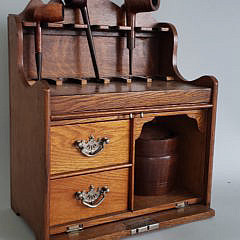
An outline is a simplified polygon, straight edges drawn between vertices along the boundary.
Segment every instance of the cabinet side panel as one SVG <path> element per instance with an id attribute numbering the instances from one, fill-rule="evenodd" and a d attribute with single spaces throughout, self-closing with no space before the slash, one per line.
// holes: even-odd
<path id="1" fill-rule="evenodd" d="M 48 229 L 48 209 L 49 205 L 48 192 L 49 166 L 49 148 L 48 143 L 49 135 L 49 90 L 44 82 L 39 82 L 32 87 L 28 86 L 24 78 L 23 70 L 21 69 L 22 41 L 22 29 L 17 17 L 12 15 L 8 17 L 9 35 L 9 60 L 10 82 L 10 94 L 11 134 L 10 132 L 11 140 L 11 205 L 13 210 L 22 216 L 35 232 L 38 240 L 49 240 Z"/>
<path id="2" fill-rule="evenodd" d="M 212 103 L 213 107 L 208 111 L 208 117 L 207 138 L 207 144 L 206 159 L 207 157 L 206 168 L 207 170 L 205 175 L 206 189 L 205 198 L 205 202 L 209 207 L 211 203 L 212 184 L 213 168 L 214 147 L 215 141 L 216 116 L 217 109 L 218 91 L 218 81 L 215 77 L 211 76 L 205 76 L 195 81 L 195 84 L 201 86 L 207 87 L 211 87 L 212 89 Z"/>

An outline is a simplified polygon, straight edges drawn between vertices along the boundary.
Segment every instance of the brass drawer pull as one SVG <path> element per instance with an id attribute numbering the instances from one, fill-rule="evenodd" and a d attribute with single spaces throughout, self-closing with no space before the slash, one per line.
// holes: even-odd
<path id="1" fill-rule="evenodd" d="M 101 190 L 99 187 L 96 192 L 95 189 L 93 185 L 92 184 L 89 188 L 89 192 L 84 191 L 80 192 L 76 192 L 75 195 L 76 200 L 81 200 L 82 204 L 90 208 L 95 208 L 99 206 L 104 200 L 106 195 L 110 190 L 107 186 L 102 187 Z"/>
<path id="2" fill-rule="evenodd" d="M 109 139 L 105 137 L 100 139 L 100 138 L 96 140 L 95 139 L 93 136 L 90 136 L 88 141 L 82 140 L 78 141 L 80 140 L 75 141 L 74 145 L 75 145 L 78 150 L 84 155 L 88 157 L 92 157 L 96 155 L 104 149 L 105 144 L 109 144 L 110 142 L 110 140 Z"/>

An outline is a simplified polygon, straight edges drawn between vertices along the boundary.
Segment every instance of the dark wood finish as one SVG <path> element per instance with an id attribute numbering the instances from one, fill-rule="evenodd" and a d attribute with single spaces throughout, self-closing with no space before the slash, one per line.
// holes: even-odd
<path id="1" fill-rule="evenodd" d="M 154 11 L 158 10 L 158 9 L 160 5 L 160 0 L 125 0 L 125 5 L 126 11 L 130 12 L 128 13 L 133 13 L 148 12 Z"/>
<path id="2" fill-rule="evenodd" d="M 43 42 L 42 51 L 44 52 L 43 67 L 43 78 L 72 77 L 77 77 L 81 78 L 86 77 L 94 77 L 94 72 L 92 68 L 92 62 L 88 47 L 88 44 L 85 36 L 78 36 L 83 31 L 75 30 L 68 30 L 76 36 L 66 36 L 66 31 L 61 35 L 61 30 L 57 29 L 56 35 L 46 35 L 44 28 L 43 31 Z M 125 48 L 125 43 L 126 41 L 124 37 L 105 37 L 109 32 L 104 33 L 105 36 L 97 36 L 93 30 L 94 41 L 96 49 L 96 58 L 99 65 L 99 69 L 101 77 L 122 76 L 128 76 L 128 52 Z M 157 66 L 153 64 L 159 56 L 153 46 L 157 44 L 157 39 L 152 37 L 150 38 L 136 38 L 136 44 L 137 46 L 134 52 L 134 67 L 136 75 L 155 75 L 160 74 L 157 69 Z M 33 34 L 26 34 L 24 37 L 24 58 L 25 70 L 29 78 L 35 78 L 36 74 L 33 61 L 33 55 L 34 50 L 33 41 Z M 149 54 L 146 54 L 143 48 L 149 49 Z M 84 56 L 84 62 L 78 60 Z M 65 48 L 64 52 L 56 50 Z M 58 59 L 58 64 L 56 64 L 56 59 Z M 115 50 L 117 46 L 118 51 Z"/>
<path id="3" fill-rule="evenodd" d="M 116 26 L 120 25 L 124 26 L 125 24 L 125 13 L 124 8 L 120 8 L 115 4 L 112 2 L 108 0 L 96 0 L 94 1 L 88 0 L 88 5 L 90 18 L 93 25 L 111 25 Z M 151 15 L 143 13 L 141 18 L 138 18 L 137 21 L 136 26 L 140 26 L 151 27 L 155 25 L 156 21 Z M 74 22 L 74 15 L 72 10 L 71 9 L 67 9 L 65 16 L 64 22 L 66 23 L 70 23 Z M 103 13 L 104 11 L 104 15 L 103 17 Z M 95 10 L 97 9 L 98 11 Z"/>
<path id="4" fill-rule="evenodd" d="M 210 77 L 204 77 L 200 78 L 193 82 L 197 85 L 206 87 L 207 86 L 212 88 L 212 98 L 213 106 L 212 108 L 208 110 L 207 120 L 208 122 L 206 131 L 207 131 L 206 153 L 206 169 L 204 178 L 205 186 L 205 200 L 207 205 L 210 206 L 211 202 L 212 179 L 213 162 L 214 148 L 215 136 L 216 118 L 217 106 L 218 86 L 218 82 L 216 78 L 212 76 L 208 76 Z"/>
<path id="5" fill-rule="evenodd" d="M 191 92 L 194 91 L 201 93 L 206 93 L 206 99 L 198 100 L 204 102 L 210 102 L 211 100 L 210 95 L 211 97 L 211 87 L 206 87 L 196 86 L 192 84 L 189 84 L 185 82 L 173 81 L 168 82 L 163 80 L 160 78 L 156 78 L 151 84 L 147 84 L 141 81 L 132 81 L 131 84 L 123 84 L 123 82 L 116 81 L 111 83 L 107 85 L 99 85 L 97 88 L 95 83 L 89 83 L 85 86 L 83 86 L 69 82 L 69 83 L 64 85 L 60 88 L 54 85 L 50 85 L 51 97 L 60 96 L 84 95 L 104 94 L 109 93 L 121 93 L 138 92 L 144 95 L 145 92 L 161 92 L 166 91 L 173 92 L 181 93 L 179 92 L 185 93 L 189 92 L 189 97 L 191 97 Z M 189 103 L 191 103 L 191 98 L 189 98 Z"/>
<path id="6" fill-rule="evenodd" d="M 161 195 L 172 190 L 174 186 L 175 182 L 176 174 L 176 169 L 178 158 L 178 140 L 177 136 L 172 135 L 168 132 L 159 131 L 159 127 L 153 123 L 144 126 L 140 138 L 136 140 L 135 161 L 135 193 L 138 195 Z"/>
<path id="7" fill-rule="evenodd" d="M 183 189 L 184 190 L 179 189 L 175 189 L 160 196 L 145 196 L 135 195 L 134 208 L 135 211 L 150 209 L 154 208 L 158 206 L 163 206 L 166 204 L 176 204 L 171 206 L 171 208 L 175 208 L 177 203 L 184 202 L 190 205 L 199 202 L 201 202 L 201 199 L 199 195 L 194 195 Z"/>
<path id="8" fill-rule="evenodd" d="M 49 240 L 49 217 L 48 213 L 49 203 L 49 189 L 48 185 L 49 177 L 49 130 L 50 110 L 49 106 L 50 102 L 50 94 L 47 83 L 43 81 L 37 83 L 32 87 L 28 86 L 23 70 L 22 59 L 23 50 L 21 45 L 22 35 L 22 26 L 21 22 L 16 20 L 15 16 L 9 16 L 9 35 L 10 95 L 10 110 L 11 116 L 10 125 L 11 133 L 10 132 L 11 144 L 11 207 L 18 215 L 19 213 L 31 227 L 35 233 L 37 240 Z"/>
<path id="9" fill-rule="evenodd" d="M 51 180 L 50 187 L 50 226 L 68 223 L 74 221 L 92 217 L 99 216 L 116 212 L 124 211 L 128 210 L 128 192 L 129 170 L 125 168 L 111 171 L 77 176 L 68 178 L 64 178 L 55 180 Z M 106 194 L 105 200 L 103 202 L 99 207 L 93 209 L 85 206 L 79 201 L 75 199 L 75 193 L 79 191 L 89 191 L 89 188 L 92 184 L 95 188 L 107 186 L 110 190 L 110 192 Z"/>
<path id="10" fill-rule="evenodd" d="M 178 177 L 177 181 L 180 186 L 184 186 L 190 191 L 200 195 L 203 199 L 204 185 L 203 187 L 204 179 L 204 175 L 207 170 L 204 165 L 206 161 L 206 157 L 204 149 L 206 148 L 206 115 L 205 111 L 201 111 L 199 116 L 181 116 L 178 118 L 173 116 L 173 117 L 163 120 L 172 129 L 174 129 L 179 137 L 179 162 L 177 171 L 178 173 Z M 200 118 L 199 124 L 193 117 Z M 201 127 L 200 123 L 203 123 Z"/>
<path id="11" fill-rule="evenodd" d="M 35 8 L 33 12 L 33 18 L 32 20 L 36 22 L 43 22 L 52 23 L 59 22 L 64 20 L 64 9 L 63 4 L 56 3 L 52 3 L 46 4 L 42 3 L 42 5 L 38 7 Z"/>
<path id="12" fill-rule="evenodd" d="M 140 113 L 144 111 L 144 113 L 152 115 L 156 114 L 160 116 L 175 115 L 189 113 L 189 109 L 193 111 L 201 109 L 208 109 L 212 108 L 212 104 L 188 104 L 182 105 L 174 105 L 168 106 L 170 105 L 154 108 L 146 108 L 146 107 L 135 109 L 137 108 L 130 108 L 126 110 L 104 111 L 94 112 L 96 113 L 89 112 L 72 114 L 64 115 L 52 115 L 51 118 L 52 122 L 51 123 L 52 126 L 59 126 L 67 124 L 85 123 L 92 122 L 97 122 L 106 120 L 107 121 L 114 120 L 129 119 L 131 112 L 135 118 L 140 118 Z"/>
<path id="13" fill-rule="evenodd" d="M 64 11 L 63 4 L 49 2 L 51 3 L 47 4 L 46 4 L 39 2 L 39 6 L 37 6 L 33 8 L 26 9 L 26 12 L 30 12 L 29 16 L 30 15 L 32 15 L 32 19 L 31 20 L 36 22 L 35 37 L 35 53 L 37 72 L 37 80 L 41 80 L 42 78 L 42 38 L 41 23 L 44 22 L 49 22 L 53 23 L 58 22 L 63 20 L 64 16 Z"/>
<path id="14" fill-rule="evenodd" d="M 154 0 L 156 1 L 150 0 L 142 0 L 138 1 L 134 0 L 125 0 L 125 5 L 127 22 L 127 26 L 131 26 L 131 30 L 132 31 L 128 32 L 127 41 L 127 47 L 129 50 L 129 76 L 133 75 L 133 51 L 136 46 L 136 41 L 135 43 L 136 38 L 135 34 L 136 20 L 136 14 L 140 12 L 144 12 L 155 11 L 159 8 L 160 4 L 160 0 Z"/>
<path id="15" fill-rule="evenodd" d="M 151 219 L 159 223 L 159 229 L 164 229 L 175 226 L 192 222 L 202 220 L 215 216 L 215 211 L 203 205 L 197 205 L 186 208 L 183 212 L 175 209 L 158 213 L 155 213 L 147 216 L 134 218 L 135 219 L 121 221 L 121 222 L 110 223 L 86 229 L 78 234 L 70 236 L 68 236 L 65 234 L 55 235 L 51 237 L 51 240 L 65 240 L 67 236 L 67 238 L 72 240 L 89 239 L 100 240 L 114 239 L 118 239 L 126 237 L 131 235 L 130 231 L 129 226 L 135 223 L 138 223 Z M 99 236 L 99 232 L 103 233 Z"/>
<path id="16" fill-rule="evenodd" d="M 206 161 L 206 155 L 204 150 L 206 147 L 206 143 L 207 133 L 206 129 L 207 123 L 207 112 L 203 110 L 196 111 L 188 112 L 182 115 L 178 115 L 174 114 L 172 116 L 158 117 L 157 114 L 148 116 L 148 115 L 141 119 L 141 118 L 137 120 L 136 135 L 135 133 L 136 139 L 140 136 L 144 123 L 154 120 L 163 128 L 171 129 L 178 136 L 179 142 L 179 152 L 178 157 L 179 157 L 177 169 L 177 177 L 176 182 L 179 186 L 187 189 L 191 192 L 198 194 L 204 199 L 204 192 L 207 188 L 204 188 L 204 177 L 208 169 L 205 165 Z"/>
<path id="17" fill-rule="evenodd" d="M 96 79 L 99 80 L 100 80 L 100 78 L 98 66 L 96 58 L 96 52 L 91 29 L 90 21 L 87 4 L 87 0 L 65 0 L 65 2 L 67 6 L 72 8 L 75 9 L 76 19 L 76 23 L 79 23 L 79 13 L 78 9 L 82 10 L 81 11 L 82 16 L 84 24 L 87 25 L 86 32 L 88 43 L 89 48 L 91 56 L 93 66 L 95 74 Z"/>
<path id="18" fill-rule="evenodd" d="M 23 10 L 24 11 L 17 16 L 21 19 L 18 20 L 33 21 L 33 18 L 34 10 L 39 7 L 43 5 L 43 1 L 41 0 L 35 0 L 33 1 L 29 1 L 28 6 L 27 4 L 26 8 Z"/>
<path id="19" fill-rule="evenodd" d="M 206 141 L 206 150 L 205 154 L 206 159 L 205 163 L 204 182 L 204 193 L 205 195 L 204 200 L 207 205 L 210 206 L 211 200 L 212 179 L 213 159 L 214 149 L 215 133 L 216 117 L 217 103 L 218 87 L 218 83 L 217 79 L 213 76 L 203 76 L 191 82 L 191 84 L 198 86 L 211 87 L 212 91 L 211 98 L 211 102 L 213 105 L 213 107 L 209 109 L 207 117 Z M 177 31 L 175 27 L 171 24 L 159 24 L 159 27 L 169 27 L 170 29 L 167 35 L 163 36 L 162 40 L 164 44 L 161 45 L 160 49 L 160 53 L 164 54 L 165 58 L 160 60 L 160 68 L 162 73 L 167 75 L 171 75 L 180 82 L 188 82 L 181 74 L 177 66 L 177 50 L 178 44 Z"/>
<path id="20" fill-rule="evenodd" d="M 40 22 L 37 22 L 37 24 L 35 32 L 35 52 L 37 53 L 41 53 L 42 45 L 42 37 L 41 39 L 42 32 Z"/>
<path id="21" fill-rule="evenodd" d="M 64 115 L 82 112 L 90 111 L 94 112 L 99 110 L 99 106 L 104 106 L 104 109 L 110 111 L 117 109 L 117 110 L 121 110 L 129 108 L 157 107 L 165 105 L 190 104 L 209 103 L 210 99 L 210 93 L 209 89 L 200 89 L 182 90 L 180 89 L 171 91 L 170 88 L 168 91 L 162 90 L 156 91 L 134 92 L 127 92 L 127 102 L 125 101 L 126 97 L 125 93 L 110 93 L 92 94 L 68 96 L 55 96 L 51 97 L 51 109 L 52 115 Z"/>
<path id="22" fill-rule="evenodd" d="M 26 8 L 20 15 L 9 15 L 9 49 L 11 133 L 11 183 L 12 209 L 23 217 L 34 231 L 38 240 L 62 239 L 116 239 L 129 235 L 131 223 L 141 222 L 144 218 L 152 218 L 159 223 L 161 228 L 214 216 L 214 211 L 210 209 L 214 137 L 217 96 L 217 80 L 211 76 L 205 76 L 193 81 L 188 81 L 181 76 L 176 65 L 177 51 L 177 34 L 174 26 L 166 23 L 157 23 L 149 14 L 139 13 L 134 31 L 136 36 L 136 47 L 134 53 L 134 72 L 138 77 L 128 80 L 128 63 L 127 36 L 131 31 L 131 27 L 126 26 L 125 7 L 120 8 L 108 0 L 88 0 L 89 13 L 100 73 L 105 80 L 98 83 L 92 80 L 94 73 L 91 67 L 92 63 L 87 44 L 86 31 L 87 26 L 83 24 L 80 11 L 66 8 L 64 20 L 56 23 L 49 22 L 42 24 L 43 74 L 44 81 L 34 81 L 37 75 L 34 60 L 34 30 L 37 25 L 33 20 L 34 10 L 43 4 L 41 0 L 31 0 Z M 177 160 L 176 181 L 172 190 L 161 196 L 134 196 L 135 154 L 135 140 L 139 138 L 144 124 L 153 120 L 177 133 L 179 137 L 179 155 Z M 117 188 L 115 204 L 89 212 L 82 211 L 77 215 L 71 204 L 73 195 L 68 193 L 80 190 L 79 185 L 87 189 L 92 181 L 97 185 L 108 179 Z M 72 140 L 84 133 L 86 141 L 92 131 L 101 135 L 112 134 L 114 141 L 94 160 L 85 160 L 78 151 L 76 156 L 72 156 Z M 78 237 L 63 234 L 70 225 L 83 224 L 84 231 L 80 232 Z M 184 202 L 192 205 L 181 210 L 176 210 L 176 205 Z M 51 4 L 61 3 L 61 0 L 50 0 Z M 71 206 L 64 209 L 60 207 L 68 204 Z M 50 204 L 50 185 L 51 187 L 51 209 Z M 117 172 L 113 177 L 107 177 Z"/>
<path id="23" fill-rule="evenodd" d="M 78 8 L 82 8 L 87 6 L 87 0 L 65 0 L 65 3 L 67 7 L 70 7 L 75 9 Z"/>

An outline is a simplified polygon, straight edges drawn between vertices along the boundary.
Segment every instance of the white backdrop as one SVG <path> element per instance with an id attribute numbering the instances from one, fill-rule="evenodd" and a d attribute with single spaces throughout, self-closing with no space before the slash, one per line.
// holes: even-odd
<path id="1" fill-rule="evenodd" d="M 239 240 L 240 230 L 238 225 L 240 218 L 238 202 L 240 201 L 240 167 L 238 149 L 240 142 L 240 110 L 239 106 L 240 74 L 240 13 L 240 0 L 223 1 L 215 0 L 162 0 L 160 10 L 153 14 L 158 21 L 173 23 L 177 28 L 179 35 L 178 64 L 180 71 L 186 79 L 192 80 L 206 74 L 215 75 L 219 81 L 219 100 L 217 118 L 216 142 L 214 162 L 213 206 L 217 211 L 217 216 L 210 220 L 182 226 L 129 239 L 159 239 L 168 240 L 172 239 L 187 240 Z M 7 33 L 7 13 L 18 13 L 27 5 L 28 0 L 16 0 L 6 1 L 0 0 L 1 5 L 0 10 L 0 122 L 0 240 L 31 240 L 35 237 L 21 219 L 16 217 L 10 209 L 9 184 L 9 133 L 8 56 Z M 119 5 L 122 1 L 115 0 Z"/>

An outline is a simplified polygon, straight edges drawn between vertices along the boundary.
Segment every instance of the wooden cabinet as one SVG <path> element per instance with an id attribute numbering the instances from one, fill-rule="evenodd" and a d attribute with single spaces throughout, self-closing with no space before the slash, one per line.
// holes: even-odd
<path id="1" fill-rule="evenodd" d="M 205 76 L 193 81 L 187 81 L 180 74 L 176 65 L 177 33 L 173 25 L 165 23 L 158 23 L 148 15 L 143 14 L 137 18 L 136 37 L 136 48 L 134 52 L 134 75 L 145 76 L 128 81 L 125 77 L 128 72 L 128 57 L 126 47 L 126 37 L 129 29 L 124 22 L 124 10 L 107 0 L 88 0 L 97 57 L 100 71 L 105 80 L 97 82 L 90 79 L 93 75 L 85 34 L 85 27 L 80 20 L 76 25 L 74 21 L 75 11 L 66 8 L 64 22 L 43 24 L 43 80 L 37 82 L 34 55 L 34 33 L 35 23 L 28 20 L 28 11 L 40 2 L 36 0 L 31 0 L 27 8 L 20 15 L 8 15 L 9 31 L 10 108 L 11 116 L 11 205 L 13 210 L 26 220 L 35 233 L 38 240 L 85 239 L 117 239 L 132 235 L 208 218 L 214 216 L 215 211 L 210 208 L 217 94 L 217 80 L 211 76 Z M 178 136 L 178 153 L 171 191 L 162 194 L 142 196 L 136 194 L 136 186 L 142 182 L 136 179 L 136 153 L 135 142 L 141 135 L 145 126 L 153 122 L 160 128 L 169 129 Z M 154 171 L 153 167 L 149 174 L 142 174 L 142 181 Z"/>

